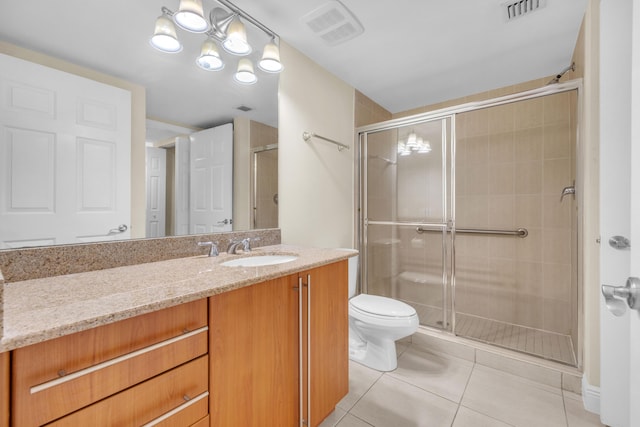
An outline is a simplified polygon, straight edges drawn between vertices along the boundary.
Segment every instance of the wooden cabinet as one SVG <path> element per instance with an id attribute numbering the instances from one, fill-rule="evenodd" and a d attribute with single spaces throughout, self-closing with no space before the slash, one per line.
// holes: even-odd
<path id="1" fill-rule="evenodd" d="M 210 298 L 210 398 L 211 425 L 216 427 L 255 426 L 300 426 L 300 409 L 305 420 L 311 415 L 310 427 L 319 425 L 348 391 L 348 310 L 347 260 L 215 296 Z"/>
<path id="2" fill-rule="evenodd" d="M 9 427 L 10 407 L 10 352 L 0 353 L 0 427 Z"/>
<path id="3" fill-rule="evenodd" d="M 300 280 L 303 285 L 303 369 L 305 380 L 303 394 L 304 420 L 311 419 L 309 425 L 314 427 L 320 424 L 334 409 L 336 405 L 348 392 L 348 305 L 347 260 L 305 272 L 300 275 Z M 307 379 L 306 372 L 310 372 Z"/>
<path id="4" fill-rule="evenodd" d="M 210 407 L 211 427 L 295 426 L 298 419 L 299 408 L 298 399 L 298 306 L 297 277 L 287 276 L 210 297 L 210 390 Z"/>
<path id="5" fill-rule="evenodd" d="M 190 400 L 208 391 L 208 364 L 206 355 L 208 351 L 207 300 L 200 300 L 55 339 L 15 350 L 12 354 L 12 387 L 11 422 L 13 426 L 38 426 L 57 420 L 62 425 L 125 425 L 115 420 L 119 413 L 126 413 L 128 405 L 134 404 L 136 411 L 144 409 L 144 416 L 131 411 L 132 419 L 153 419 L 183 404 L 185 395 Z M 62 418 L 73 412 L 74 417 L 89 414 L 92 422 L 77 422 L 75 418 Z M 184 425 L 189 426 L 207 415 L 206 411 Z M 190 366 L 189 375 L 178 375 L 186 366 Z M 150 401 L 139 400 L 147 389 Z M 193 376 L 199 376 L 200 382 L 196 388 Z"/>

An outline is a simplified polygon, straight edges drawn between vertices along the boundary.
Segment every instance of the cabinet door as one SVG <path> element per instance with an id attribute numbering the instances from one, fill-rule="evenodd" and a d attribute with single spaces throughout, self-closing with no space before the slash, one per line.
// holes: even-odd
<path id="1" fill-rule="evenodd" d="M 9 427 L 9 413 L 10 391 L 10 352 L 5 352 L 0 354 L 0 427 Z"/>
<path id="2" fill-rule="evenodd" d="M 211 364 L 210 371 L 210 414 L 212 426 L 226 427 L 275 426 L 281 427 L 296 426 L 298 422 L 298 347 L 298 305 L 297 276 L 287 276 L 210 297 L 210 349 Z"/>
<path id="3" fill-rule="evenodd" d="M 303 287 L 303 299 L 306 313 L 303 317 L 303 332 L 304 364 L 308 364 L 304 374 L 305 380 L 309 371 L 308 382 L 304 388 L 304 401 L 305 419 L 307 419 L 309 401 L 311 409 L 309 426 L 315 427 L 334 410 L 335 406 L 348 392 L 348 305 L 347 260 L 307 271 L 301 275 L 303 281 L 307 286 Z"/>

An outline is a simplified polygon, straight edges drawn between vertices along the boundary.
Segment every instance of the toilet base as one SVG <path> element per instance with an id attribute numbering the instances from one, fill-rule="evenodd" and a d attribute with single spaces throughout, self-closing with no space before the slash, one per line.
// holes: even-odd
<path id="1" fill-rule="evenodd" d="M 392 371 L 397 368 L 397 357 L 395 340 L 375 339 L 365 342 L 359 339 L 350 336 L 349 345 L 349 359 L 373 369 L 384 372 Z"/>

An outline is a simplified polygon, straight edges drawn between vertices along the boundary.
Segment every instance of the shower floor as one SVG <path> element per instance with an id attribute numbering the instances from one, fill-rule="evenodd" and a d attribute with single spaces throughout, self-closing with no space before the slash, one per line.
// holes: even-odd
<path id="1" fill-rule="evenodd" d="M 456 335 L 501 347 L 537 356 L 546 359 L 573 366 L 577 366 L 571 336 L 541 330 L 508 323 L 462 313 L 456 313 Z M 420 324 L 438 328 L 442 328 L 442 309 L 407 302 L 416 309 L 420 319 Z"/>

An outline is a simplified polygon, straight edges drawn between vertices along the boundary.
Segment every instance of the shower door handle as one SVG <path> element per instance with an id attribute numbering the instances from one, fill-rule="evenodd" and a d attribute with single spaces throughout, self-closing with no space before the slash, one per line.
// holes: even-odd
<path id="1" fill-rule="evenodd" d="M 605 298 L 605 302 L 608 309 L 616 316 L 621 316 L 625 313 L 626 309 L 624 302 L 625 300 L 628 306 L 632 309 L 640 311 L 640 278 L 634 277 L 629 277 L 626 282 L 626 286 L 618 286 L 602 285 L 602 293 Z"/>
<path id="2" fill-rule="evenodd" d="M 563 198 L 568 195 L 575 195 L 575 186 L 574 185 L 563 188 L 561 195 L 560 201 L 562 202 Z"/>

